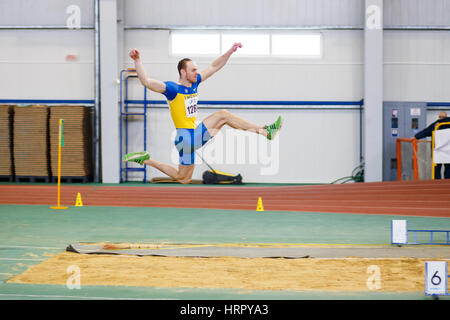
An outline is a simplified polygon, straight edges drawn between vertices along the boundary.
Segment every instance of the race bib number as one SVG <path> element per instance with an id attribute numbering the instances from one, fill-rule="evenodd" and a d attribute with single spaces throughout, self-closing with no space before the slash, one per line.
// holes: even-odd
<path id="1" fill-rule="evenodd" d="M 197 105 L 198 99 L 197 95 L 190 95 L 185 98 L 185 102 L 186 116 L 187 118 L 191 118 L 196 116 L 197 114 Z"/>

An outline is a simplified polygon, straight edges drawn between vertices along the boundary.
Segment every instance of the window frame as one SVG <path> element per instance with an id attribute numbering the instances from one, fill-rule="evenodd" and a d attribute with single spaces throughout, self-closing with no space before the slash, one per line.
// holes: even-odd
<path id="1" fill-rule="evenodd" d="M 200 58 L 205 57 L 216 57 L 224 53 L 223 42 L 223 35 L 230 35 L 234 34 L 239 35 L 250 35 L 254 34 L 261 35 L 268 35 L 269 46 L 269 50 L 268 54 L 248 54 L 236 55 L 235 59 L 271 59 L 278 60 L 282 59 L 305 60 L 319 60 L 323 58 L 323 51 L 324 47 L 323 34 L 322 32 L 301 31 L 291 30 L 254 30 L 246 29 L 244 30 L 235 30 L 231 31 L 217 30 L 170 30 L 169 39 L 169 56 L 178 58 L 187 56 Z M 319 38 L 320 53 L 317 55 L 306 55 L 284 54 L 273 54 L 273 35 L 317 35 Z M 173 53 L 173 34 L 212 34 L 218 36 L 219 46 L 219 51 L 215 53 Z"/>

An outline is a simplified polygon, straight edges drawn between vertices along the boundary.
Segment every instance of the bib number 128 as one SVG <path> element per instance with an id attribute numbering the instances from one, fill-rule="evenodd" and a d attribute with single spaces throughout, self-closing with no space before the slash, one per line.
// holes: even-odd
<path id="1" fill-rule="evenodd" d="M 197 115 L 197 104 L 198 100 L 197 96 L 194 96 L 185 100 L 186 113 L 186 117 L 189 118 L 193 117 Z"/>

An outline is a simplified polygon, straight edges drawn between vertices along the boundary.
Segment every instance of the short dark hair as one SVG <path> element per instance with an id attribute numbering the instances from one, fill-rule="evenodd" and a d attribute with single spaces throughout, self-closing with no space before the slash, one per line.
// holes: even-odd
<path id="1" fill-rule="evenodd" d="M 187 62 L 192 61 L 190 58 L 184 58 L 178 62 L 178 64 L 177 68 L 180 76 L 181 76 L 181 71 L 182 69 L 186 69 L 186 66 Z"/>

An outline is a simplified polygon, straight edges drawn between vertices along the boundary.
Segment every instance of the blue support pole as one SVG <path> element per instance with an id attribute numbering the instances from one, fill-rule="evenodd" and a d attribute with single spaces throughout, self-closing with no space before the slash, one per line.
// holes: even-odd
<path id="1" fill-rule="evenodd" d="M 128 102 L 127 104 L 128 98 L 128 80 L 129 76 L 127 76 L 125 80 L 125 154 L 129 153 L 128 152 Z M 125 165 L 125 181 L 128 181 L 128 162 L 126 162 Z"/>
<path id="2" fill-rule="evenodd" d="M 144 85 L 144 150 L 148 149 L 147 148 L 147 89 Z M 143 182 L 146 183 L 146 164 L 144 164 L 144 178 Z"/>
<path id="3" fill-rule="evenodd" d="M 146 137 L 147 131 L 147 120 L 146 118 L 148 101 L 146 88 L 144 86 L 144 100 L 137 103 L 138 104 L 144 104 L 144 112 L 129 112 L 129 107 L 133 109 L 134 102 L 128 99 L 128 86 L 130 78 L 139 78 L 135 75 L 128 75 L 124 76 L 124 72 L 135 72 L 132 70 L 128 69 L 120 71 L 120 164 L 120 181 L 128 181 L 128 171 L 139 172 L 144 172 L 144 177 L 143 182 L 146 183 L 146 165 L 142 168 L 129 167 L 128 161 L 125 163 L 124 168 L 122 162 L 122 155 L 124 148 L 126 153 L 128 153 L 128 115 L 140 116 L 144 116 L 144 149 L 146 150 L 147 141 Z M 125 171 L 125 179 L 122 178 L 123 171 Z M 123 131 L 125 131 L 125 138 L 123 135 Z M 126 85 L 124 90 L 123 85 Z M 125 128 L 122 127 L 125 125 Z"/>
<path id="4" fill-rule="evenodd" d="M 120 165 L 119 167 L 120 173 L 119 178 L 120 176 L 120 182 L 124 181 L 123 180 L 122 175 L 122 163 L 121 159 L 123 150 L 123 143 L 122 139 L 123 139 L 122 135 L 123 125 L 123 116 L 122 118 L 123 110 L 123 98 L 122 94 L 123 78 L 123 74 L 124 70 L 123 69 L 120 73 L 120 148 L 119 161 Z"/>

